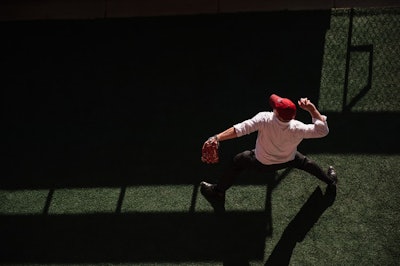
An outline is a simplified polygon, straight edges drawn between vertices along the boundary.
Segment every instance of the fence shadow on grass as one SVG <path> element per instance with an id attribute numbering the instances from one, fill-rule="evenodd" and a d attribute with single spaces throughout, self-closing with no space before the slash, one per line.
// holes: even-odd
<path id="1" fill-rule="evenodd" d="M 272 233 L 271 200 L 272 192 L 289 173 L 292 169 L 288 169 L 279 175 L 271 174 L 266 177 L 266 190 L 265 209 L 261 211 L 227 211 L 219 204 L 213 204 L 214 212 L 195 212 L 196 200 L 192 201 L 191 212 L 122 212 L 118 210 L 114 213 L 68 214 L 50 214 L 46 213 L 30 215 L 16 214 L 4 214 L 0 215 L 2 226 L 0 230 L 3 242 L 8 244 L 1 249 L 0 261 L 7 263 L 84 263 L 107 262 L 113 263 L 130 262 L 157 262 L 222 261 L 227 265 L 240 262 L 245 264 L 252 260 L 260 260 L 264 258 L 265 241 Z M 250 173 L 249 178 L 258 178 Z M 123 197 L 117 202 L 123 201 Z M 46 206 L 51 204 L 47 201 Z"/>
<path id="2" fill-rule="evenodd" d="M 4 244 L 0 253 L 0 261 L 4 263 L 84 263 L 107 262 L 111 263 L 132 262 L 174 262 L 197 261 L 221 261 L 226 258 L 263 259 L 264 254 L 265 238 L 267 234 L 265 224 L 266 218 L 264 212 L 230 212 L 218 217 L 211 213 L 164 213 L 157 213 L 91 214 L 73 215 L 1 215 L 2 226 L 0 230 Z"/>
<path id="3" fill-rule="evenodd" d="M 336 113 L 326 113 L 330 130 L 328 136 L 321 139 L 305 140 L 300 144 L 299 149 L 305 153 L 311 153 L 350 154 L 398 154 L 400 147 L 400 143 L 398 140 L 397 132 L 400 127 L 400 122 L 398 118 L 400 113 L 396 112 L 356 112 Z"/>

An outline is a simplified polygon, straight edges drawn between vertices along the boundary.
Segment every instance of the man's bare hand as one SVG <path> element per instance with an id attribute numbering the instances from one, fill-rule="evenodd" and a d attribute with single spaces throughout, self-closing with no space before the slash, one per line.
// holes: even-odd
<path id="1" fill-rule="evenodd" d="M 324 122 L 326 121 L 326 117 L 322 116 L 318 110 L 312 102 L 306 98 L 300 98 L 302 99 L 298 100 L 299 107 L 309 112 L 313 119 L 314 118 Z"/>
<path id="2" fill-rule="evenodd" d="M 307 98 L 301 98 L 298 102 L 299 107 L 306 111 L 311 112 L 315 111 L 316 109 L 315 105 Z"/>

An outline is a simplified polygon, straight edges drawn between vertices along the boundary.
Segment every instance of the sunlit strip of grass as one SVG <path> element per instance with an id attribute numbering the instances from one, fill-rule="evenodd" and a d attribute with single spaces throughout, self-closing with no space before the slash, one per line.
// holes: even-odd
<path id="1" fill-rule="evenodd" d="M 156 186 L 132 186 L 125 188 L 82 188 L 47 190 L 26 190 L 14 191 L 0 190 L 0 197 L 1 201 L 0 214 L 69 214 L 102 213 L 114 213 L 119 212 L 123 213 L 140 212 L 213 212 L 213 209 L 209 202 L 202 196 L 197 186 L 191 185 L 158 185 Z M 227 195 L 226 208 L 227 211 L 263 211 L 265 207 L 266 186 L 234 186 Z"/>
<path id="2" fill-rule="evenodd" d="M 14 191 L 0 190 L 0 214 L 38 214 L 42 213 L 46 205 L 46 199 L 49 192 L 48 190 L 24 190 Z"/>

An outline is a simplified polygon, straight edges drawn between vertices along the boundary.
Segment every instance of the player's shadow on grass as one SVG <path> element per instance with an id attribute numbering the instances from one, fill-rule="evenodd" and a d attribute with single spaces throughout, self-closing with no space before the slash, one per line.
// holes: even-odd
<path id="1" fill-rule="evenodd" d="M 327 187 L 325 194 L 321 191 L 320 187 L 317 187 L 297 214 L 285 229 L 280 239 L 265 264 L 265 266 L 278 265 L 289 265 L 292 254 L 296 244 L 302 242 L 309 231 L 319 219 L 326 209 L 332 205 L 336 197 L 336 187 Z"/>

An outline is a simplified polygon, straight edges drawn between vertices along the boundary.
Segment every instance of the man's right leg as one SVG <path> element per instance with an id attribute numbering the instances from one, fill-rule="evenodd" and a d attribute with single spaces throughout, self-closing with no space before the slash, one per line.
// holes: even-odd
<path id="1" fill-rule="evenodd" d="M 225 200 L 225 191 L 231 187 L 235 181 L 237 176 L 244 170 L 255 166 L 258 162 L 255 157 L 254 151 L 245 151 L 236 155 L 232 160 L 228 167 L 218 180 L 217 184 L 211 184 L 207 182 L 203 181 L 200 183 L 202 195 L 215 198 L 219 200 Z"/>

